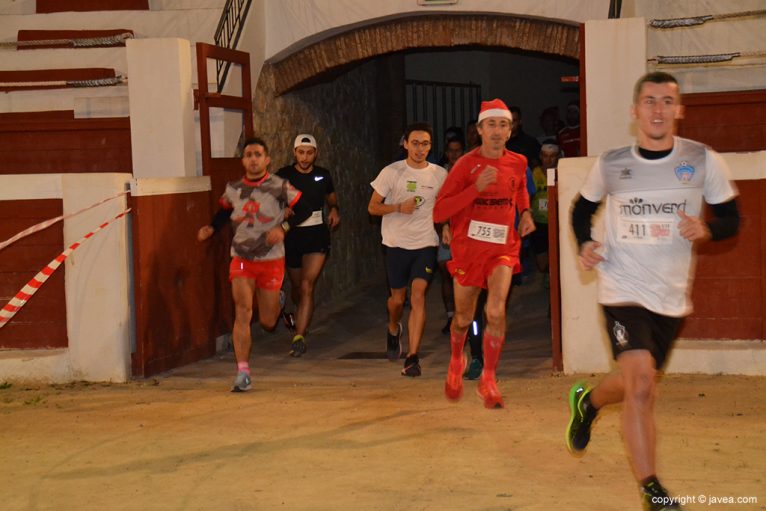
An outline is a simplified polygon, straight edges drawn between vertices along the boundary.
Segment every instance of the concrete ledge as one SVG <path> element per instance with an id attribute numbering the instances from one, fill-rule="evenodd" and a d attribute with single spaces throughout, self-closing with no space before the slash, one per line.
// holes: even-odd
<path id="1" fill-rule="evenodd" d="M 756 376 L 766 376 L 766 340 L 701 340 L 679 339 L 668 362 L 666 373 L 685 373 L 724 374 Z"/>
<path id="2" fill-rule="evenodd" d="M 205 192 L 211 189 L 210 176 L 200 176 L 198 177 L 160 178 L 147 178 L 133 179 L 130 184 L 131 188 L 131 195 L 135 197 L 140 196 L 163 195 L 169 194 Z"/>
<path id="3" fill-rule="evenodd" d="M 37 350 L 6 350 L 0 351 L 0 381 L 28 381 L 48 383 L 63 383 L 72 381 L 70 356 L 68 347 L 59 349 Z"/>

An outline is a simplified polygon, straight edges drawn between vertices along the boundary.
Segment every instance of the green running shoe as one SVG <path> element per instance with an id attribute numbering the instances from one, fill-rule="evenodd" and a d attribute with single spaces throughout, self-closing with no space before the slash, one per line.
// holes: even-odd
<path id="1" fill-rule="evenodd" d="M 591 393 L 591 389 L 583 382 L 577 382 L 570 390 L 568 399 L 571 416 L 566 431 L 566 444 L 570 453 L 577 455 L 582 455 L 589 442 L 590 438 L 591 426 L 597 415 L 597 411 L 592 405 L 585 407 L 584 402 L 586 397 Z"/>

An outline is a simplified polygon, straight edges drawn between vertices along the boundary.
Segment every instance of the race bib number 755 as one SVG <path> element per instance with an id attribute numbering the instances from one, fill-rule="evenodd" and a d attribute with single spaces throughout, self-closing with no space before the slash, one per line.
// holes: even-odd
<path id="1" fill-rule="evenodd" d="M 496 224 L 471 220 L 469 226 L 468 233 L 468 237 L 480 241 L 498 244 L 505 244 L 507 239 L 508 230 L 508 226 L 499 224 Z"/>

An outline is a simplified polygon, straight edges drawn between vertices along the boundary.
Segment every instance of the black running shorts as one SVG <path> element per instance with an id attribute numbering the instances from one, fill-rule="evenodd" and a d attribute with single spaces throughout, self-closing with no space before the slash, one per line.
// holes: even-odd
<path id="1" fill-rule="evenodd" d="M 410 282 L 417 277 L 426 280 L 429 284 L 433 277 L 436 265 L 436 260 L 437 246 L 411 250 L 400 248 L 390 247 L 386 247 L 386 265 L 390 289 L 399 289 L 407 287 Z"/>
<path id="2" fill-rule="evenodd" d="M 664 365 L 682 324 L 683 318 L 665 316 L 653 312 L 639 306 L 613 306 L 603 305 L 607 331 L 612 345 L 613 356 L 616 360 L 621 353 L 630 350 L 644 349 L 649 351 L 655 360 L 657 370 L 661 369 Z"/>
<path id="3" fill-rule="evenodd" d="M 286 234 L 284 242 L 285 248 L 285 263 L 287 268 L 302 268 L 302 257 L 307 254 L 318 253 L 329 255 L 330 249 L 330 236 L 328 227 L 325 225 L 318 225 L 306 227 L 296 227 L 292 229 Z"/>

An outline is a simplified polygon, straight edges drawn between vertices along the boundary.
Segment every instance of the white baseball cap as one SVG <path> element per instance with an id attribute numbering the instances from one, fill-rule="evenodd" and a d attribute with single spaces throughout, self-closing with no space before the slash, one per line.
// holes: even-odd
<path id="1" fill-rule="evenodd" d="M 312 135 L 308 134 L 299 134 L 295 139 L 294 144 L 294 148 L 301 146 L 309 146 L 317 148 L 317 144 L 315 139 Z"/>

